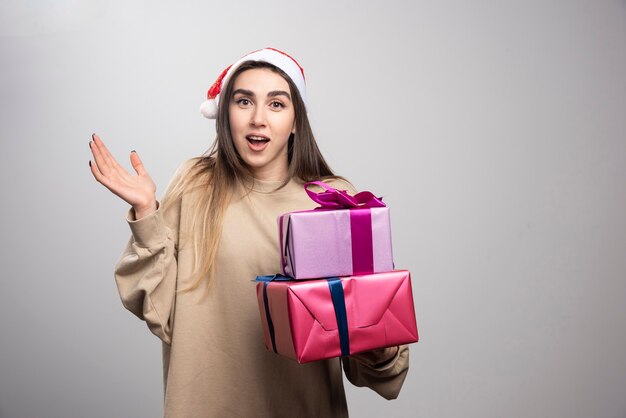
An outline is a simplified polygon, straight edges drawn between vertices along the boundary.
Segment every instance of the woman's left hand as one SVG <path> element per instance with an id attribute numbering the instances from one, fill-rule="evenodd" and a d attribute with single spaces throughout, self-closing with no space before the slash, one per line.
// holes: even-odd
<path id="1" fill-rule="evenodd" d="M 350 356 L 363 364 L 374 367 L 384 365 L 394 358 L 399 350 L 399 346 L 393 346 L 395 347 L 390 347 L 354 354 Z"/>

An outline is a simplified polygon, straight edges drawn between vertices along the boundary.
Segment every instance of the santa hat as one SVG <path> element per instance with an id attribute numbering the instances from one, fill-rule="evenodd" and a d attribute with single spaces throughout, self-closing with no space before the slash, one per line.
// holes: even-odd
<path id="1" fill-rule="evenodd" d="M 306 106 L 306 91 L 304 71 L 294 58 L 283 52 L 273 48 L 266 48 L 249 53 L 224 70 L 207 92 L 207 100 L 203 102 L 200 108 L 202 115 L 210 119 L 216 119 L 218 108 L 219 96 L 222 88 L 226 86 L 230 77 L 233 73 L 242 63 L 247 61 L 266 62 L 272 64 L 280 69 L 288 75 L 297 88 Z"/>

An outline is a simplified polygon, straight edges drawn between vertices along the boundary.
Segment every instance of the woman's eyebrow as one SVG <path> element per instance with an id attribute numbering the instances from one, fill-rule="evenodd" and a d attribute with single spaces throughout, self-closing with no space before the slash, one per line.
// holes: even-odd
<path id="1" fill-rule="evenodd" d="M 254 92 L 250 91 L 252 90 L 242 89 L 237 89 L 232 93 L 233 95 L 240 94 L 253 97 L 255 96 Z"/>
<path id="2" fill-rule="evenodd" d="M 268 97 L 284 96 L 288 99 L 291 100 L 291 97 L 289 93 L 285 91 L 281 90 L 274 90 L 276 91 L 271 91 L 268 93 Z"/>

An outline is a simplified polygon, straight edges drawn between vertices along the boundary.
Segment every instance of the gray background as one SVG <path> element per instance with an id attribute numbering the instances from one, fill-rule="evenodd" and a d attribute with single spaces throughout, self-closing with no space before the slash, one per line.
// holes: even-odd
<path id="1" fill-rule="evenodd" d="M 180 162 L 207 149 L 214 136 L 214 126 L 196 111 L 218 73 L 247 51 L 271 45 L 294 54 L 307 70 L 311 120 L 322 150 L 334 168 L 361 188 L 383 195 L 392 209 L 396 266 L 411 269 L 421 342 L 411 347 L 411 369 L 399 399 L 389 403 L 368 390 L 346 386 L 353 417 L 626 417 L 626 5 L 624 1 L 445 1 L 429 2 L 289 1 L 185 2 L 145 1 L 2 1 L 0 5 L 0 183 L 3 202 L 0 209 L 0 417 L 159 417 L 162 397 L 160 345 L 143 324 L 120 306 L 111 271 L 128 237 L 124 204 L 94 181 L 87 167 L 89 134 L 97 131 L 124 163 L 131 148 L 139 152 L 161 191 Z"/>

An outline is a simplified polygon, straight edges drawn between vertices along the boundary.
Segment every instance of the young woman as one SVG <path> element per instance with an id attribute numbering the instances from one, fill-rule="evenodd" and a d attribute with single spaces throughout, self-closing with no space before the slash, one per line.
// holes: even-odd
<path id="1" fill-rule="evenodd" d="M 90 166 L 95 179 L 132 206 L 127 219 L 133 234 L 116 268 L 116 281 L 124 306 L 147 323 L 151 331 L 162 340 L 165 394 L 165 417 L 342 417 L 348 415 L 342 380 L 342 364 L 349 381 L 358 386 L 368 386 L 389 400 L 397 396 L 408 370 L 408 350 L 405 346 L 388 348 L 337 359 L 301 364 L 268 351 L 265 347 L 253 279 L 258 276 L 280 272 L 277 216 L 285 212 L 312 208 L 317 205 L 307 197 L 302 185 L 306 181 L 324 179 L 339 188 L 351 190 L 351 185 L 333 174 L 320 153 L 307 118 L 304 72 L 294 59 L 279 50 L 267 48 L 247 55 L 225 70 L 209 91 L 209 99 L 201 108 L 206 117 L 216 117 L 217 137 L 212 149 L 204 156 L 190 160 L 178 169 L 160 205 L 155 196 L 156 188 L 135 151 L 130 154 L 131 164 L 138 175 L 132 175 L 118 164 L 95 133 L 90 144 L 93 156 Z"/>

